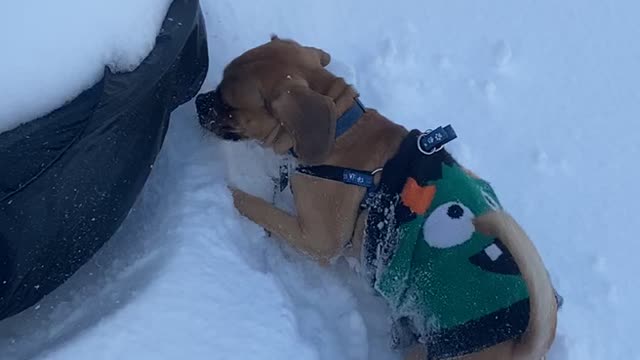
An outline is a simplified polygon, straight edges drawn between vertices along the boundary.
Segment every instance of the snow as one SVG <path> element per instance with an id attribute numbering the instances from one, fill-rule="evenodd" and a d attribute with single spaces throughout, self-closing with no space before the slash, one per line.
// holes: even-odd
<path id="1" fill-rule="evenodd" d="M 267 40 L 271 32 L 326 49 L 335 57 L 331 68 L 357 85 L 364 103 L 408 127 L 426 128 L 451 123 L 460 136 L 449 148 L 462 162 L 494 184 L 503 205 L 512 212 L 536 243 L 565 302 L 549 360 L 640 359 L 635 326 L 639 321 L 637 280 L 638 229 L 640 209 L 637 168 L 639 127 L 634 121 L 640 114 L 640 73 L 636 69 L 640 55 L 638 12 L 640 4 L 631 0 L 611 2 L 569 0 L 469 2 L 464 0 L 371 2 L 362 0 L 310 2 L 280 0 L 264 3 L 245 0 L 202 0 L 210 43 L 211 69 L 202 91 L 213 89 L 225 64 L 243 51 Z M 386 307 L 342 263 L 324 269 L 291 250 L 236 213 L 226 187 L 230 181 L 264 197 L 271 197 L 275 158 L 253 145 L 222 143 L 199 129 L 192 101 L 175 111 L 165 144 L 144 191 L 130 216 L 112 241 L 65 285 L 26 312 L 0 323 L 0 359 L 285 359 L 399 359 L 387 346 Z M 40 89 L 51 74 L 43 69 L 19 78 L 27 94 Z M 95 73 L 71 91 L 50 91 L 37 100 L 57 104 L 95 79 Z M 38 3 L 32 24 L 39 24 L 53 12 L 67 15 L 59 1 L 56 7 Z M 25 43 L 16 54 L 27 63 L 35 60 L 25 55 L 55 46 L 44 40 L 31 49 Z M 80 44 L 87 34 L 58 36 L 55 47 Z M 33 100 L 11 106 L 11 111 L 26 117 L 33 115 Z M 15 61 L 3 55 L 1 72 Z M 94 27 L 120 27 L 105 20 Z M 88 11 L 99 5 L 83 5 Z M 81 81 L 67 75 L 68 82 Z M 24 42 L 19 35 L 12 42 Z"/>
<path id="2" fill-rule="evenodd" d="M 2 17 L 0 24 L 0 134 L 25 122 L 44 115 L 61 106 L 100 80 L 107 65 L 114 72 L 134 70 L 154 46 L 156 36 L 170 4 L 171 0 L 59 0 L 53 1 L 22 0 L 0 2 L 0 13 Z"/>

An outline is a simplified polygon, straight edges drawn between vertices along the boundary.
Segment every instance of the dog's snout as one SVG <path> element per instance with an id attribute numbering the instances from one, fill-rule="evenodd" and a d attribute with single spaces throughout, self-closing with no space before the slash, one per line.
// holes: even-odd
<path id="1" fill-rule="evenodd" d="M 223 103 L 219 91 L 215 90 L 210 92 L 198 95 L 195 102 L 200 124 L 209 130 L 214 131 L 216 127 L 218 127 L 222 125 L 223 118 L 230 108 Z"/>
<path id="2" fill-rule="evenodd" d="M 196 96 L 195 105 L 196 103 L 196 109 L 199 115 L 203 113 L 207 107 L 207 103 L 209 102 L 208 97 L 210 96 L 209 93 L 204 93 Z"/>
<path id="3" fill-rule="evenodd" d="M 196 98 L 196 105 L 198 112 L 204 112 L 218 105 L 220 101 L 220 96 L 216 90 L 205 93 L 199 94 Z"/>
<path id="4" fill-rule="evenodd" d="M 233 118 L 230 113 L 232 109 L 224 103 L 218 90 L 215 90 L 207 93 L 200 94 L 196 97 L 195 104 L 201 126 L 224 139 L 237 141 L 241 138 L 233 128 L 231 121 Z"/>

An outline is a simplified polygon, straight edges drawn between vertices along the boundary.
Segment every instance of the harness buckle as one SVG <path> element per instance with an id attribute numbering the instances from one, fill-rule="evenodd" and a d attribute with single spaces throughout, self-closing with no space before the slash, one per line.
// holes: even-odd
<path id="1" fill-rule="evenodd" d="M 444 127 L 439 127 L 433 130 L 428 130 L 420 135 L 417 140 L 417 146 L 420 152 L 426 155 L 432 155 L 438 152 L 443 149 L 444 145 L 458 137 L 451 125 L 448 125 Z"/>

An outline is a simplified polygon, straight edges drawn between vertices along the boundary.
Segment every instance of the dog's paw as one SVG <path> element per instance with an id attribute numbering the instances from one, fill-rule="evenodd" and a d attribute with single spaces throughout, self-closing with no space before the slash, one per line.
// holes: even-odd
<path id="1" fill-rule="evenodd" d="M 227 186 L 231 193 L 233 201 L 234 206 L 238 212 L 242 215 L 246 217 L 252 218 L 252 214 L 256 212 L 256 208 L 260 207 L 264 201 L 260 198 L 232 186 Z"/>
<path id="2" fill-rule="evenodd" d="M 245 192 L 235 187 L 231 186 L 227 186 L 227 187 L 231 193 L 233 201 L 233 203 L 236 208 L 236 209 L 240 210 L 243 204 L 244 204 L 248 194 Z"/>

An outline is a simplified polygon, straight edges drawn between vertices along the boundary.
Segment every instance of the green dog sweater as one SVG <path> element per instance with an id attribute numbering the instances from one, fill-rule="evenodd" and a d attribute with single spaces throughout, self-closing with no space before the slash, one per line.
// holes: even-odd
<path id="1" fill-rule="evenodd" d="M 427 345 L 429 359 L 442 359 L 472 353 L 520 336 L 527 328 L 529 317 L 529 293 L 517 265 L 506 247 L 498 240 L 475 230 L 474 219 L 483 214 L 502 209 L 499 201 L 491 186 L 462 167 L 444 149 L 427 155 L 419 149 L 419 131 L 414 130 L 405 139 L 395 157 L 385 164 L 378 191 L 369 196 L 365 205 L 369 212 L 363 248 L 363 262 L 372 286 L 390 304 L 393 319 L 392 334 L 394 348 L 405 347 L 417 342 Z"/>

